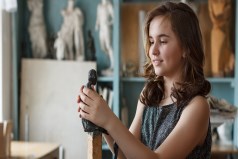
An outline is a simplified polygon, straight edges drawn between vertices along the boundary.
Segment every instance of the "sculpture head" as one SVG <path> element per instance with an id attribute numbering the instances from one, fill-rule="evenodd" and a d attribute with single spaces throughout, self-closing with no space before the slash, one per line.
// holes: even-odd
<path id="1" fill-rule="evenodd" d="M 90 85 L 96 85 L 97 81 L 97 74 L 95 70 L 93 69 L 92 68 L 89 72 L 88 79 L 88 83 L 89 81 Z"/>
<path id="2" fill-rule="evenodd" d="M 74 7 L 74 5 L 75 1 L 73 0 L 68 0 L 68 9 L 73 9 Z"/>

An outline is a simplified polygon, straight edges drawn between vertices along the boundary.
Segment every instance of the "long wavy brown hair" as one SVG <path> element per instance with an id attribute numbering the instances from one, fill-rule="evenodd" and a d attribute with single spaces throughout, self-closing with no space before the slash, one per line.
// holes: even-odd
<path id="1" fill-rule="evenodd" d="M 174 32 L 178 39 L 185 53 L 184 67 L 182 71 L 182 81 L 174 83 L 170 97 L 175 97 L 177 106 L 181 105 L 188 104 L 191 99 L 197 95 L 205 96 L 211 91 L 211 86 L 209 82 L 205 78 L 203 69 L 205 58 L 203 47 L 201 31 L 199 26 L 199 22 L 197 17 L 193 10 L 186 4 L 182 3 L 166 2 L 150 11 L 147 16 L 145 23 L 144 34 L 145 39 L 144 40 L 145 50 L 147 58 L 147 62 L 144 66 L 144 72 L 143 76 L 148 79 L 140 96 L 140 101 L 144 104 L 148 106 L 158 106 L 158 105 L 164 97 L 164 81 L 163 76 L 156 76 L 153 66 L 149 57 L 149 50 L 150 46 L 149 37 L 149 29 L 151 21 L 154 17 L 161 16 L 165 18 L 171 22 L 172 31 Z"/>

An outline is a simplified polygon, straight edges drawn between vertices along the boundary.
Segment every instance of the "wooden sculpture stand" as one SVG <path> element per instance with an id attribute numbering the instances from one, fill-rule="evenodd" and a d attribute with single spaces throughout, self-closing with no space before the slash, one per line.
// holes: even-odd
<path id="1" fill-rule="evenodd" d="M 100 134 L 96 133 L 98 134 L 91 133 L 93 134 L 89 134 L 88 137 L 88 159 L 102 159 L 102 136 L 101 132 Z"/>

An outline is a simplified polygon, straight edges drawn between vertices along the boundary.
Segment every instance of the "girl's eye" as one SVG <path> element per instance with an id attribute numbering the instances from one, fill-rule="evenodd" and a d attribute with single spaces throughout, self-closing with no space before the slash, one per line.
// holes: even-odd
<path id="1" fill-rule="evenodd" d="M 149 41 L 150 46 L 151 45 L 154 44 L 154 41 Z"/>
<path id="2" fill-rule="evenodd" d="M 166 44 L 167 42 L 168 41 L 161 40 L 160 43 L 162 44 Z"/>

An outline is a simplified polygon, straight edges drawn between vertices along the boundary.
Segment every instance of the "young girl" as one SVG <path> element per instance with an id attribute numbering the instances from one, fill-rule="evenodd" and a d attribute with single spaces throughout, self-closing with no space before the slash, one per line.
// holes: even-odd
<path id="1" fill-rule="evenodd" d="M 195 159 L 197 158 L 202 159 L 210 158 L 211 146 L 211 134 L 209 117 L 210 112 L 206 97 L 211 88 L 210 83 L 205 79 L 203 71 L 204 59 L 204 54 L 201 33 L 198 20 L 192 9 L 187 5 L 183 3 L 177 3 L 167 2 L 148 13 L 145 25 L 145 49 L 148 60 L 144 68 L 144 76 L 147 81 L 138 101 L 136 114 L 129 131 L 113 113 L 110 109 L 107 104 L 96 92 L 84 87 L 81 88 L 79 100 L 78 99 L 80 117 L 86 119 L 107 130 L 109 134 L 104 136 L 111 149 L 114 141 L 119 145 L 119 158 L 138 159 L 180 159 L 184 158 Z"/>

